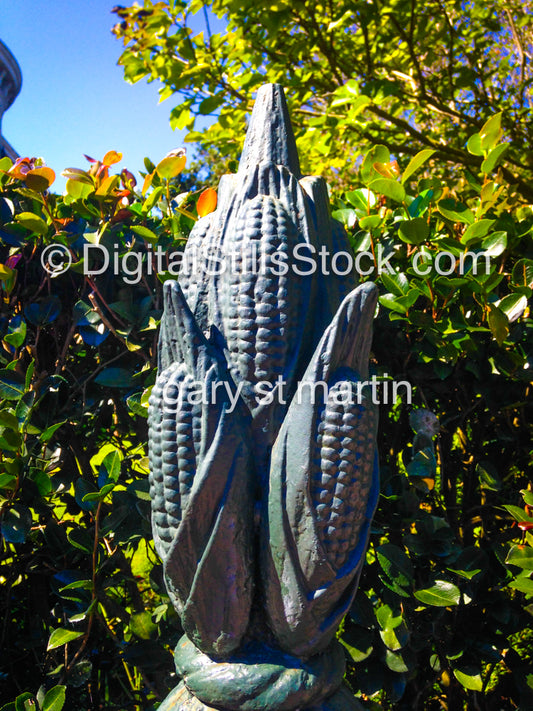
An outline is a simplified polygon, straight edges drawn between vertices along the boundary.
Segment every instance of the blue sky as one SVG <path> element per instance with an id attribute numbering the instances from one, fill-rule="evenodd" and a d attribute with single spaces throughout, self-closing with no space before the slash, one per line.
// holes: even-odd
<path id="1" fill-rule="evenodd" d="M 88 167 L 83 153 L 98 159 L 111 149 L 123 152 L 123 160 L 119 167 L 126 167 L 136 173 L 143 169 L 143 159 L 146 154 L 156 163 L 172 149 L 182 145 L 185 132 L 170 130 L 169 115 L 177 100 L 173 97 L 159 105 L 158 84 L 142 81 L 132 86 L 124 82 L 122 68 L 116 65 L 123 46 L 110 32 L 117 17 L 110 10 L 117 3 L 109 0 L 0 0 L 0 38 L 15 56 L 22 70 L 23 82 L 21 93 L 2 119 L 2 134 L 21 156 L 41 156 L 56 172 L 58 179 L 54 186 L 55 191 L 63 190 L 64 181 L 59 174 L 65 167 Z"/>

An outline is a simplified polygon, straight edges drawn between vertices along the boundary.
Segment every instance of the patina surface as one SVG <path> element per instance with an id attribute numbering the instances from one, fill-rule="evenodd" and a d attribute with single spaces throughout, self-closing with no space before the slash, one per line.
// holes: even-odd
<path id="1" fill-rule="evenodd" d="M 373 283 L 357 287 L 353 274 L 338 276 L 317 254 L 332 255 L 350 249 L 342 227 L 330 218 L 326 184 L 321 177 L 303 177 L 282 88 L 267 84 L 258 93 L 237 175 L 222 178 L 217 211 L 199 220 L 188 241 L 178 281 L 165 283 L 165 307 L 160 336 L 158 377 L 150 398 L 149 420 L 152 514 L 154 542 L 163 562 L 168 592 L 186 634 L 175 651 L 176 668 L 183 681 L 166 699 L 161 710 L 224 709 L 228 711 L 348 711 L 362 708 L 343 684 L 344 651 L 334 636 L 355 595 L 378 493 L 376 442 L 377 412 L 366 386 L 372 325 L 377 295 Z"/>

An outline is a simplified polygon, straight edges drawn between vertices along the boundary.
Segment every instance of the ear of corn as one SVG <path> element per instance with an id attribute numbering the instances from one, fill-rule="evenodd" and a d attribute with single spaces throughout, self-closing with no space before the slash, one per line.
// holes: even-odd
<path id="1" fill-rule="evenodd" d="M 243 396 L 250 409 L 258 436 L 264 437 L 266 446 L 271 445 L 280 425 L 286 408 L 277 396 L 268 399 L 267 394 L 274 391 L 277 382 L 283 382 L 286 391 L 292 388 L 301 340 L 301 321 L 306 305 L 306 290 L 302 279 L 291 273 L 293 266 L 292 252 L 298 243 L 296 227 L 280 200 L 259 194 L 244 205 L 237 219 L 233 245 L 234 249 L 231 269 L 226 270 L 221 284 L 222 290 L 220 297 L 223 328 L 232 374 L 236 382 L 243 383 Z"/>
<path id="2" fill-rule="evenodd" d="M 366 507 L 360 504 L 368 501 L 373 480 L 373 466 L 377 418 L 377 413 L 368 396 L 355 381 L 340 379 L 329 383 L 328 397 L 317 413 L 317 432 L 314 462 L 309 484 L 311 498 L 315 513 L 318 536 L 330 564 L 336 570 L 342 568 L 355 548 L 367 516 Z"/>
<path id="3" fill-rule="evenodd" d="M 152 523 L 156 548 L 163 561 L 168 592 L 181 617 L 183 627 L 192 641 L 205 652 L 216 654 L 227 653 L 238 647 L 248 624 L 253 585 L 252 541 L 254 480 L 249 451 L 249 420 L 242 401 L 231 414 L 227 388 L 235 390 L 222 355 L 203 335 L 197 325 L 177 283 L 169 283 L 165 287 L 164 341 L 161 345 L 163 362 L 170 360 L 174 354 L 182 354 L 181 362 L 171 364 L 159 374 L 151 394 L 149 412 L 150 491 L 152 500 Z M 216 604 L 206 602 L 205 589 L 218 590 Z M 205 398 L 197 388 L 205 385 L 205 394 L 215 393 L 215 399 Z"/>
<path id="4" fill-rule="evenodd" d="M 376 302 L 375 286 L 363 285 L 347 296 L 319 344 L 304 376 L 300 390 L 292 401 L 272 453 L 267 517 L 263 530 L 264 541 L 263 578 L 269 622 L 281 647 L 292 654 L 308 656 L 324 649 L 332 640 L 340 620 L 349 607 L 353 598 L 368 539 L 370 522 L 377 502 L 378 480 L 375 445 L 377 424 L 376 408 L 361 381 L 366 375 L 371 333 L 370 327 Z M 319 383 L 328 387 L 315 387 Z"/>

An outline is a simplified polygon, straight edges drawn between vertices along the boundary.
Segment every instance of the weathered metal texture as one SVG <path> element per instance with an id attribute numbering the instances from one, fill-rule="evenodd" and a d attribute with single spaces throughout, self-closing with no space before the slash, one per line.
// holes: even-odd
<path id="1" fill-rule="evenodd" d="M 334 711 L 360 708 L 351 695 L 341 687 L 344 670 L 342 650 L 333 637 L 355 594 L 378 494 L 376 442 L 377 410 L 362 382 L 366 381 L 377 288 L 368 283 L 356 288 L 354 278 L 310 268 L 310 260 L 322 247 L 329 255 L 350 249 L 343 228 L 330 218 L 326 185 L 322 178 L 302 177 L 283 91 L 278 85 L 266 85 L 259 90 L 237 175 L 222 178 L 217 211 L 198 221 L 188 241 L 178 281 L 165 283 L 165 307 L 160 336 L 158 377 L 150 399 L 149 422 L 150 477 L 154 541 L 164 564 L 166 585 L 187 636 L 176 650 L 177 669 L 185 682 L 165 700 L 162 710 L 222 708 L 227 711 Z"/>
<path id="2" fill-rule="evenodd" d="M 220 711 L 217 707 L 205 705 L 190 692 L 184 683 L 181 683 L 165 700 L 158 711 Z M 299 709 L 299 711 L 364 711 L 364 707 L 356 701 L 350 691 L 344 687 L 340 687 L 336 692 L 319 705 Z"/>

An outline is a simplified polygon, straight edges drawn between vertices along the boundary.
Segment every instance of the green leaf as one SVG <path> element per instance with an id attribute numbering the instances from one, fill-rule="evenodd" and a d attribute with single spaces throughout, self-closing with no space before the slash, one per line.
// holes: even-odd
<path id="1" fill-rule="evenodd" d="M 409 205 L 408 210 L 410 216 L 415 217 L 423 215 L 427 210 L 432 201 L 436 200 L 442 191 L 438 192 L 436 196 L 434 189 L 427 189 L 421 191 Z M 421 184 L 425 182 L 423 180 L 418 182 Z"/>
<path id="2" fill-rule="evenodd" d="M 517 522 L 533 522 L 533 518 L 527 515 L 524 509 L 517 506 L 511 505 L 503 505 L 502 509 L 503 508 L 509 512 Z"/>
<path id="3" fill-rule="evenodd" d="M 348 651 L 352 660 L 356 663 L 360 663 L 371 655 L 374 648 L 374 633 L 370 630 L 365 629 L 357 625 L 348 625 L 341 638 L 341 641 Z"/>
<path id="4" fill-rule="evenodd" d="M 475 691 L 481 691 L 483 687 L 483 684 L 480 671 L 474 667 L 464 667 L 461 669 L 454 669 L 453 672 L 455 677 L 464 688 Z"/>
<path id="5" fill-rule="evenodd" d="M 416 217 L 409 220 L 402 221 L 399 226 L 399 231 L 398 233 L 401 240 L 409 244 L 413 244 L 417 245 L 427 240 L 429 233 L 429 226 L 426 220 L 422 217 Z"/>
<path id="6" fill-rule="evenodd" d="M 155 206 L 162 195 L 164 191 L 163 186 L 159 186 L 154 189 L 146 199 L 142 205 L 142 209 L 144 213 L 148 213 Z"/>
<path id="7" fill-rule="evenodd" d="M 499 256 L 504 252 L 507 247 L 507 233 L 504 231 L 500 231 L 490 234 L 482 243 L 482 247 L 486 255 L 493 257 Z"/>
<path id="8" fill-rule="evenodd" d="M 408 463 L 406 469 L 410 477 L 421 477 L 425 479 L 434 479 L 436 472 L 436 460 L 432 448 L 427 447 L 416 452 L 411 462 Z"/>
<path id="9" fill-rule="evenodd" d="M 441 580 L 437 580 L 434 585 L 429 588 L 421 589 L 414 592 L 414 595 L 418 600 L 427 605 L 439 607 L 446 607 L 459 604 L 460 598 L 460 592 L 457 586 L 449 582 Z"/>
<path id="10" fill-rule="evenodd" d="M 389 649 L 387 649 L 385 658 L 385 662 L 388 668 L 393 671 L 397 673 L 405 673 L 409 671 L 409 668 L 402 654 L 398 652 L 394 652 Z"/>
<path id="11" fill-rule="evenodd" d="M 503 344 L 509 333 L 508 321 L 507 317 L 498 307 L 491 303 L 489 306 L 488 320 L 489 326 L 493 336 L 500 347 Z"/>
<path id="12" fill-rule="evenodd" d="M 33 213 L 27 212 L 22 212 L 15 216 L 15 220 L 20 224 L 31 232 L 41 235 L 45 235 L 48 231 L 48 227 L 45 221 L 39 216 Z"/>
<path id="13" fill-rule="evenodd" d="M 114 387 L 118 388 L 129 387 L 132 385 L 132 375 L 129 370 L 121 368 L 109 367 L 102 370 L 94 380 L 95 383 L 107 387 Z"/>
<path id="14" fill-rule="evenodd" d="M 5 540 L 11 543 L 24 543 L 26 540 L 31 530 L 32 518 L 30 510 L 25 506 L 17 504 L 5 512 L 2 519 L 1 532 Z"/>
<path id="15" fill-rule="evenodd" d="M 469 224 L 469 225 L 473 223 L 475 219 L 474 213 L 465 205 L 450 198 L 446 198 L 439 201 L 437 205 L 438 211 L 445 217 L 453 222 L 457 222 Z"/>
<path id="16" fill-rule="evenodd" d="M 533 570 L 533 547 L 526 545 L 513 545 L 509 551 L 505 560 L 505 564 L 510 564 L 529 570 Z"/>
<path id="17" fill-rule="evenodd" d="M 384 271 L 380 276 L 380 277 L 385 287 L 398 296 L 401 296 L 407 294 L 409 290 L 409 281 L 404 273 L 400 273 L 388 274 Z"/>
<path id="18" fill-rule="evenodd" d="M 411 561 L 407 555 L 400 548 L 393 544 L 387 543 L 378 547 L 376 551 L 378 560 L 382 568 L 391 580 L 401 587 L 408 587 L 412 584 L 414 571 Z"/>
<path id="19" fill-rule="evenodd" d="M 362 230 L 371 231 L 369 230 L 376 229 L 381 224 L 382 218 L 378 215 L 367 215 L 369 216 L 362 217 L 359 221 L 359 225 Z M 349 222 L 347 227 L 350 227 Z M 355 219 L 354 222 L 355 225 Z"/>
<path id="20" fill-rule="evenodd" d="M 203 115 L 209 115 L 217 109 L 224 103 L 224 99 L 219 96 L 210 96 L 205 99 L 199 104 L 198 109 L 199 113 Z"/>
<path id="21" fill-rule="evenodd" d="M 107 474 L 109 480 L 115 482 L 117 481 L 120 475 L 121 469 L 121 458 L 118 450 L 115 450 L 108 453 L 103 460 L 101 466 L 106 470 Z"/>
<path id="22" fill-rule="evenodd" d="M 149 400 L 153 387 L 154 386 L 150 386 L 143 391 L 140 402 L 142 407 L 148 408 L 149 404 Z"/>
<path id="23" fill-rule="evenodd" d="M 524 500 L 524 503 L 531 507 L 533 507 L 533 491 L 531 490 L 523 489 L 519 491 L 522 495 Z"/>
<path id="24" fill-rule="evenodd" d="M 103 500 L 114 488 L 116 483 L 111 482 L 110 483 L 103 485 L 99 491 L 95 492 L 90 492 L 84 495 L 81 502 L 89 503 Z"/>
<path id="25" fill-rule="evenodd" d="M 7 156 L 3 156 L 5 157 L 0 158 L 0 173 L 5 171 L 6 172 L 12 167 L 13 163 L 13 161 Z"/>
<path id="26" fill-rule="evenodd" d="M 36 702 L 34 695 L 28 692 L 26 692 L 16 697 L 15 703 L 15 711 L 36 711 L 37 707 Z"/>
<path id="27" fill-rule="evenodd" d="M 94 178 L 90 174 L 83 170 L 76 168 L 67 168 L 62 171 L 61 174 L 65 178 L 80 182 L 94 186 Z"/>
<path id="28" fill-rule="evenodd" d="M 479 133 L 474 133 L 468 140 L 467 145 L 467 149 L 471 154 L 479 156 L 483 156 L 483 151 L 481 145 L 481 137 Z"/>
<path id="29" fill-rule="evenodd" d="M 393 626 L 386 626 L 385 629 L 380 630 L 380 636 L 384 644 L 389 650 L 396 651 L 404 647 L 407 643 L 409 639 L 409 630 L 403 621 L 400 616 L 400 623 Z M 393 618 L 393 621 L 397 620 L 399 618 Z"/>
<path id="30" fill-rule="evenodd" d="M 68 643 L 82 636 L 83 636 L 83 632 L 79 632 L 62 628 L 56 628 L 52 633 L 49 639 L 47 647 L 47 651 L 63 646 Z"/>
<path id="31" fill-rule="evenodd" d="M 157 626 L 152 621 L 150 613 L 146 611 L 132 614 L 129 621 L 129 625 L 132 632 L 141 639 L 147 640 L 153 638 L 157 633 Z"/>
<path id="32" fill-rule="evenodd" d="M 15 487 L 17 476 L 14 474 L 4 473 L 0 473 L 0 489 L 13 490 Z"/>
<path id="33" fill-rule="evenodd" d="M 40 440 L 44 442 L 48 442 L 58 429 L 64 424 L 65 424 L 66 420 L 59 422 L 54 424 L 46 428 L 40 435 Z"/>
<path id="34" fill-rule="evenodd" d="M 120 176 L 116 175 L 112 175 L 107 177 L 106 177 L 96 191 L 95 196 L 104 198 L 111 197 L 114 192 L 119 186 L 120 180 Z"/>
<path id="35" fill-rule="evenodd" d="M 41 469 L 33 468 L 31 471 L 30 477 L 37 487 L 38 491 L 41 496 L 48 496 L 52 491 L 52 485 L 49 474 Z"/>
<path id="36" fill-rule="evenodd" d="M 146 241 L 151 244 L 156 244 L 160 238 L 155 233 L 146 227 L 140 225 L 136 225 L 131 227 L 132 232 L 133 232 L 141 237 Z"/>
<path id="37" fill-rule="evenodd" d="M 501 480 L 494 466 L 491 462 L 482 461 L 476 465 L 475 472 L 480 483 L 480 488 L 492 491 L 500 491 L 502 484 Z"/>
<path id="38" fill-rule="evenodd" d="M 520 259 L 514 266 L 512 272 L 512 283 L 517 286 L 524 286 L 529 288 L 533 288 L 533 260 L 527 259 Z"/>
<path id="39" fill-rule="evenodd" d="M 370 182 L 376 178 L 380 178 L 380 174 L 375 170 L 374 165 L 376 163 L 390 163 L 390 153 L 388 148 L 383 145 L 379 144 L 372 147 L 365 156 L 361 168 L 361 177 L 362 181 L 367 187 Z"/>
<path id="40" fill-rule="evenodd" d="M 0 398 L 11 400 L 19 400 L 25 392 L 25 380 L 23 376 L 16 371 L 4 369 L 0 369 Z"/>
<path id="41" fill-rule="evenodd" d="M 467 552 L 463 552 L 459 558 L 454 564 L 453 567 L 448 567 L 447 570 L 468 580 L 472 579 L 477 575 L 484 571 L 487 565 L 487 558 L 483 551 L 471 547 Z"/>
<path id="42" fill-rule="evenodd" d="M 406 168 L 403 174 L 401 182 L 404 183 L 436 152 L 434 149 L 423 149 L 412 158 Z"/>
<path id="43" fill-rule="evenodd" d="M 24 311 L 26 318 L 33 324 L 39 326 L 43 326 L 56 320 L 61 312 L 62 307 L 60 299 L 53 294 L 42 299 L 38 302 L 29 303 L 25 308 Z"/>
<path id="44" fill-rule="evenodd" d="M 128 397 L 126 401 L 129 409 L 136 415 L 146 418 L 148 414 L 147 406 L 142 403 L 142 393 L 138 392 Z"/>
<path id="45" fill-rule="evenodd" d="M 57 685 L 47 692 L 42 705 L 42 711 L 62 711 L 65 702 L 66 686 L 61 685 Z"/>
<path id="46" fill-rule="evenodd" d="M 481 147 L 484 152 L 491 151 L 495 146 L 499 138 L 501 130 L 501 122 L 502 114 L 500 111 L 486 121 L 479 133 L 480 137 Z"/>
<path id="47" fill-rule="evenodd" d="M 527 307 L 528 303 L 526 296 L 518 294 L 509 294 L 500 301 L 498 305 L 500 309 L 507 317 L 510 323 L 516 321 L 523 313 Z"/>
<path id="48" fill-rule="evenodd" d="M 527 577 L 518 577 L 510 583 L 509 583 L 508 587 L 515 589 L 519 591 L 528 595 L 533 595 L 533 580 Z"/>
<path id="49" fill-rule="evenodd" d="M 88 532 L 83 527 L 78 527 L 72 529 L 67 535 L 69 542 L 76 548 L 87 554 L 92 554 L 94 542 Z"/>
<path id="50" fill-rule="evenodd" d="M 400 302 L 397 300 L 402 297 L 400 297 L 391 293 L 387 293 L 379 297 L 379 303 L 386 308 L 399 313 L 403 314 L 407 313 L 408 309 Z"/>
<path id="51" fill-rule="evenodd" d="M 191 126 L 194 122 L 194 118 L 190 111 L 187 107 L 175 107 L 170 114 L 170 125 L 173 130 L 177 129 L 182 130 Z"/>
<path id="52" fill-rule="evenodd" d="M 508 149 L 511 144 L 505 143 L 497 146 L 492 149 L 486 159 L 482 162 L 481 167 L 481 172 L 487 174 L 493 171 L 497 166 L 500 162 L 503 156 Z"/>
<path id="53" fill-rule="evenodd" d="M 375 195 L 369 190 L 364 188 L 351 191 L 347 191 L 345 196 L 348 203 L 353 207 L 364 213 L 368 212 L 369 207 L 371 208 L 375 205 L 376 201 Z"/>
<path id="54" fill-rule="evenodd" d="M 400 625 L 402 620 L 401 615 L 394 616 L 393 611 L 389 605 L 384 604 L 377 608 L 376 613 L 376 617 L 379 624 L 382 629 L 386 629 L 387 626 L 391 627 Z"/>
<path id="55" fill-rule="evenodd" d="M 340 221 L 345 227 L 349 230 L 353 229 L 357 221 L 357 216 L 356 211 L 350 208 L 342 208 L 344 209 L 335 210 L 332 214 L 333 219 Z"/>
<path id="56" fill-rule="evenodd" d="M 27 330 L 27 325 L 20 315 L 18 315 L 13 317 L 10 321 L 7 334 L 3 337 L 5 341 L 16 348 L 20 347 L 25 341 Z"/>
<path id="57" fill-rule="evenodd" d="M 36 397 L 35 391 L 28 391 L 21 397 L 17 403 L 16 407 L 15 412 L 17 418 L 21 424 L 26 424 L 32 412 L 35 403 Z"/>
<path id="58" fill-rule="evenodd" d="M 491 219 L 481 219 L 468 226 L 461 238 L 461 242 L 468 245 L 468 244 L 485 236 L 488 232 L 490 228 L 494 224 L 495 220 Z"/>
<path id="59" fill-rule="evenodd" d="M 350 609 L 349 616 L 350 618 L 355 624 L 368 629 L 376 627 L 376 618 L 373 606 L 371 601 L 363 591 L 359 591 Z"/>
<path id="60" fill-rule="evenodd" d="M 186 155 L 181 155 L 179 156 L 171 156 L 163 158 L 156 167 L 156 172 L 161 178 L 168 179 L 174 178 L 182 172 L 186 162 Z"/>
<path id="61" fill-rule="evenodd" d="M 95 187 L 93 183 L 82 182 L 78 179 L 68 179 L 66 182 L 66 191 L 69 196 L 75 200 L 85 200 L 95 191 Z"/>
<path id="62" fill-rule="evenodd" d="M 368 186 L 371 190 L 379 194 L 381 194 L 397 202 L 402 203 L 405 199 L 406 195 L 404 187 L 400 183 L 395 180 L 386 178 L 378 178 L 370 182 Z"/>
<path id="63" fill-rule="evenodd" d="M 0 426 L 9 428 L 17 432 L 19 428 L 19 422 L 15 415 L 7 410 L 3 409 L 5 410 L 0 410 Z"/>

